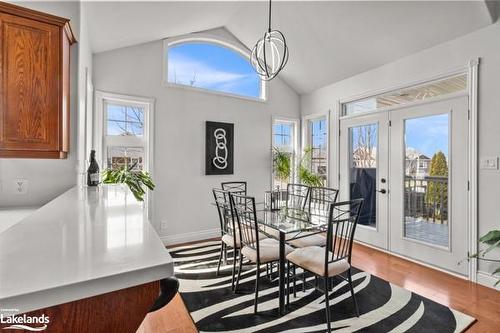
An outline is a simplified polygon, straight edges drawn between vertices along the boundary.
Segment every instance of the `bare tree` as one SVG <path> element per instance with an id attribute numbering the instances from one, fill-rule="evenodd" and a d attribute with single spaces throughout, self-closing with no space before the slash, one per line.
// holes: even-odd
<path id="1" fill-rule="evenodd" d="M 357 146 L 353 152 L 353 162 L 355 167 L 364 168 L 376 167 L 376 154 L 375 143 L 376 137 L 376 130 L 375 126 L 364 126 L 358 128 L 356 132 L 357 135 L 356 140 Z"/>

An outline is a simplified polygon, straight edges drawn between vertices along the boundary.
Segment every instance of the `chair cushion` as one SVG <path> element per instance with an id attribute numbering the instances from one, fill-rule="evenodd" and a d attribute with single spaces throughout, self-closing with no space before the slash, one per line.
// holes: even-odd
<path id="1" fill-rule="evenodd" d="M 326 244 L 326 238 L 324 234 L 320 234 L 311 232 L 306 232 L 308 233 L 301 233 L 296 235 L 296 237 L 302 237 L 297 239 L 293 239 L 289 241 L 289 244 L 297 248 L 307 247 L 312 246 L 325 246 Z M 310 235 L 306 236 L 304 236 L 308 234 Z"/>
<path id="2" fill-rule="evenodd" d="M 272 238 L 267 238 L 260 240 L 259 238 L 259 243 L 260 263 L 262 264 L 270 262 L 279 260 L 279 241 Z M 257 262 L 257 250 L 245 245 L 240 252 L 251 261 L 255 263 Z M 293 248 L 285 244 L 285 256 L 293 251 Z"/>
<path id="3" fill-rule="evenodd" d="M 222 236 L 222 241 L 229 246 L 233 248 L 240 248 L 241 246 L 240 236 L 238 231 L 240 230 L 236 229 L 236 244 L 234 244 L 234 240 L 233 235 L 226 234 Z M 267 235 L 263 234 L 264 233 L 259 232 L 259 240 L 261 240 L 267 238 Z"/>
<path id="4" fill-rule="evenodd" d="M 297 249 L 287 255 L 287 260 L 288 260 L 296 265 L 305 269 L 317 275 L 322 276 L 326 276 L 326 273 L 324 269 L 325 259 L 325 253 L 326 249 L 318 246 L 311 246 Z M 328 264 L 328 276 L 334 276 L 342 273 L 348 270 L 350 266 L 346 259 L 344 259 Z"/>

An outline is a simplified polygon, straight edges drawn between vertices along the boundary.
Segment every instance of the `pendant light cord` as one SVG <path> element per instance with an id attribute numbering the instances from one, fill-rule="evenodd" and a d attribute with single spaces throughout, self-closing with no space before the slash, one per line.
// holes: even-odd
<path id="1" fill-rule="evenodd" d="M 269 23 L 268 32 L 271 32 L 271 15 L 272 9 L 271 2 L 273 1 L 269 0 Z"/>

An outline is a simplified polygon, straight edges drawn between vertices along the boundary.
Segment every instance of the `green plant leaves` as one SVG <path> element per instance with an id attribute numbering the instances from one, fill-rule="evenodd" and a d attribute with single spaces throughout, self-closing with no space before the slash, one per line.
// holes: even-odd
<path id="1" fill-rule="evenodd" d="M 490 231 L 479 239 L 480 242 L 490 245 L 497 243 L 499 240 L 500 242 L 500 230 L 492 230 Z"/>
<path id="2" fill-rule="evenodd" d="M 287 152 L 281 150 L 277 147 L 273 147 L 273 157 L 274 171 L 277 179 L 281 181 L 286 182 L 290 180 L 291 172 L 292 174 L 292 169 L 291 154 Z"/>
<path id="3" fill-rule="evenodd" d="M 316 187 L 323 187 L 323 180 L 320 175 L 316 174 L 311 171 L 312 149 L 311 147 L 305 147 L 303 155 L 300 164 L 299 163 L 298 176 L 299 182 L 305 185 Z"/>
<path id="4" fill-rule="evenodd" d="M 135 198 L 139 201 L 144 201 L 144 196 L 146 193 L 144 186 L 150 190 L 154 190 L 155 186 L 153 182 L 149 173 L 142 171 L 132 171 L 135 166 L 134 164 L 130 167 L 125 166 L 118 169 L 107 169 L 103 171 L 103 183 L 109 184 L 116 183 L 122 183 L 127 185 L 133 194 Z"/>

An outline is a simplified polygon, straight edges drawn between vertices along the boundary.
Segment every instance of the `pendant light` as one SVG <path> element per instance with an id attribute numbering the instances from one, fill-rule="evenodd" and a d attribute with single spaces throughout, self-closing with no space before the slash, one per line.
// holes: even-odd
<path id="1" fill-rule="evenodd" d="M 255 70 L 263 80 L 267 81 L 271 80 L 278 75 L 278 74 L 285 66 L 288 61 L 289 53 L 284 35 L 278 30 L 272 30 L 271 25 L 272 7 L 271 0 L 269 0 L 269 25 L 267 30 L 262 38 L 258 40 L 252 50 L 251 57 L 251 64 Z"/>

